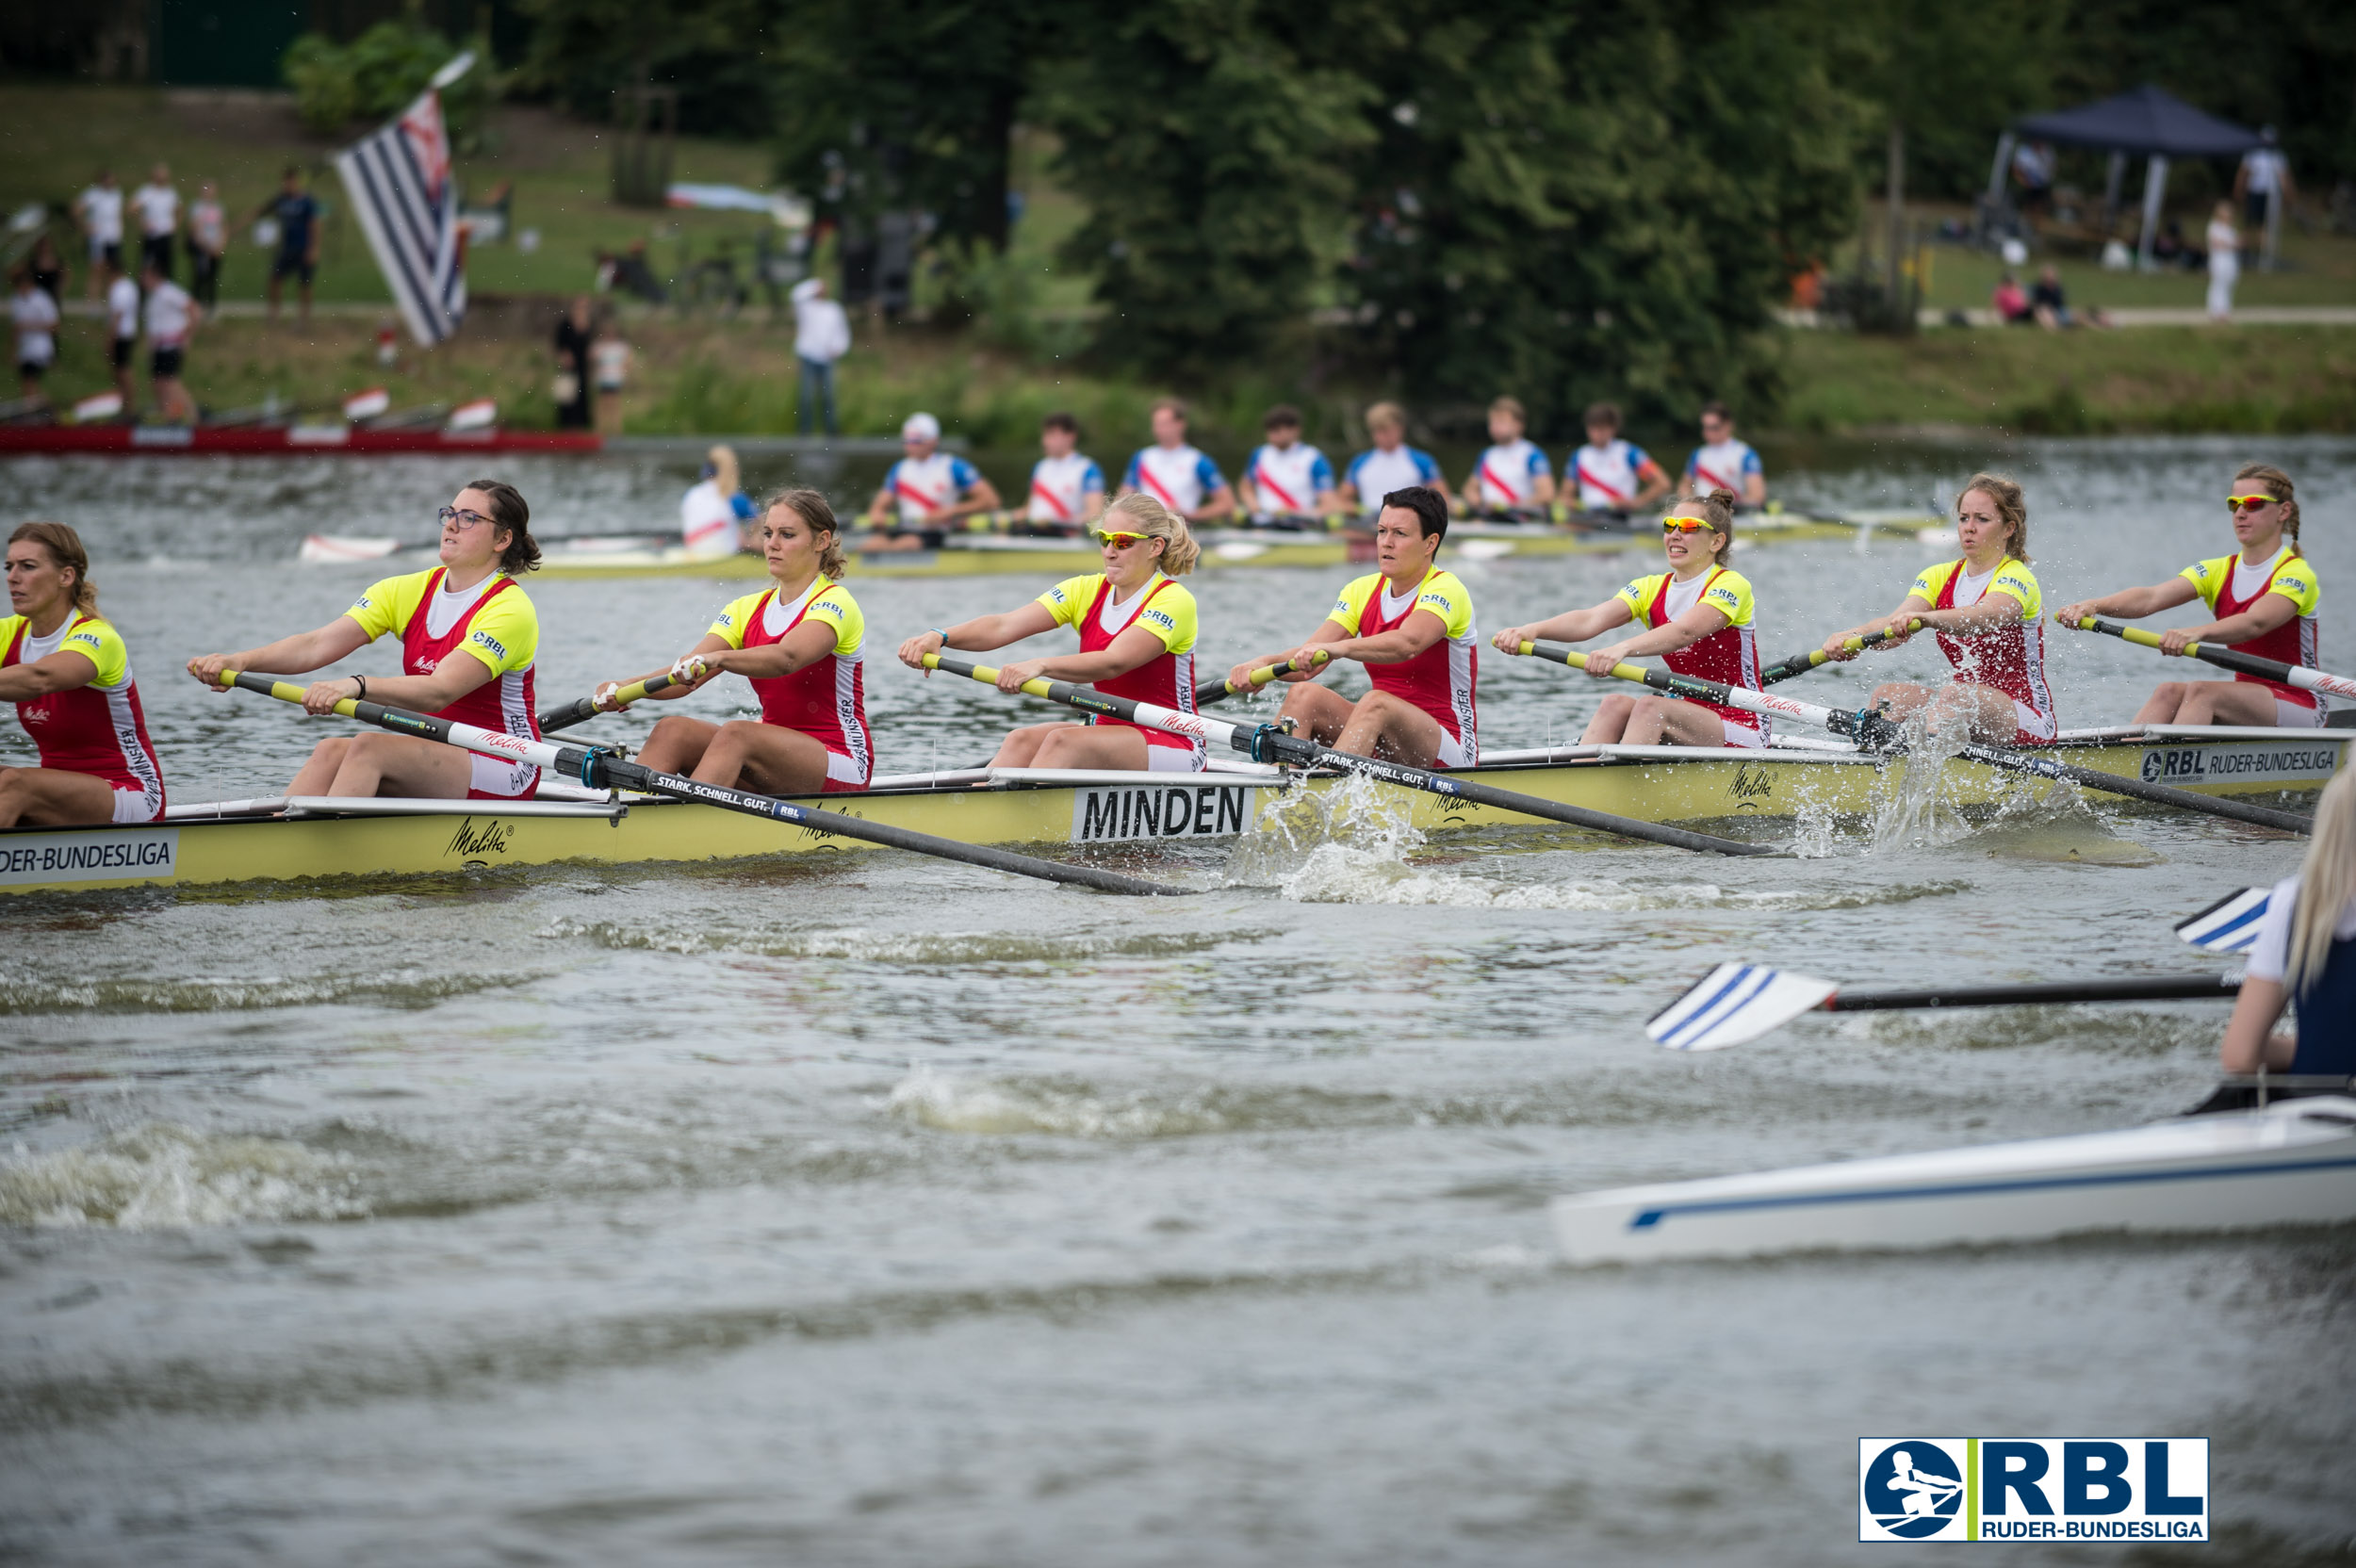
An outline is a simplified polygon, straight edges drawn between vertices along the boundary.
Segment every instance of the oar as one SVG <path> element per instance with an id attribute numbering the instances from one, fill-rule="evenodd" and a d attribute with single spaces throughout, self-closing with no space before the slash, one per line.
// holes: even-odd
<path id="1" fill-rule="evenodd" d="M 2239 890 L 2173 927 L 2180 939 L 2200 951 L 2217 953 L 2247 953 L 2256 942 L 2261 923 L 2270 903 L 2271 888 L 2250 888 Z"/>
<path id="2" fill-rule="evenodd" d="M 1314 673 L 1330 661 L 1330 655 L 1318 649 L 1305 664 L 1296 657 L 1281 664 L 1253 669 L 1244 685 L 1239 686 L 1224 678 L 1198 684 L 1194 693 L 1194 699 L 1198 707 L 1221 701 L 1230 695 L 1263 687 L 1285 674 Z"/>
<path id="3" fill-rule="evenodd" d="M 1954 755 L 1996 769 L 2052 779 L 2067 779 L 2098 791 L 2302 834 L 2312 832 L 2311 817 L 2206 796 L 2023 752 L 1967 742 Z M 1874 710 L 1841 711 L 1781 696 L 1648 668 L 1623 662 L 1609 673 L 1689 700 L 1711 702 L 1766 715 L 1779 715 L 1824 727 L 1871 750 L 1896 751 L 1902 746 L 1904 731 Z M 1519 651 L 1585 670 L 1586 655 L 1556 645 L 1524 641 Z"/>
<path id="4" fill-rule="evenodd" d="M 347 698 L 335 705 L 336 713 L 398 733 L 440 742 L 507 761 L 532 764 L 593 789 L 621 789 L 668 796 L 796 825 L 818 831 L 1039 878 L 1126 894 L 1174 895 L 1190 891 L 1086 866 L 1069 865 L 951 840 L 646 768 L 597 748 L 553 744 L 374 703 Z M 220 683 L 301 705 L 305 687 L 259 675 L 223 670 Z"/>
<path id="5" fill-rule="evenodd" d="M 2356 679 L 2238 652 L 2229 647 L 2194 642 L 2186 645 L 2182 653 L 2222 668 L 2315 692 L 2356 699 Z M 2062 623 L 2077 629 L 2089 629 L 2148 647 L 2161 647 L 2161 635 L 2088 615 L 2074 623 Z"/>
<path id="6" fill-rule="evenodd" d="M 1762 688 L 1807 673 L 1830 661 L 1833 657 L 1820 646 L 1769 665 L 1760 672 L 1759 680 Z M 1842 647 L 1853 652 L 1858 652 L 1883 644 L 1897 633 L 1886 629 L 1846 639 Z M 1906 629 L 1907 636 L 1922 629 L 1920 620 L 1910 623 Z"/>
<path id="7" fill-rule="evenodd" d="M 601 712 L 620 710 L 677 683 L 671 676 L 663 674 L 623 687 L 616 692 L 613 709 L 599 709 L 594 696 L 581 698 L 562 708 L 549 710 L 539 715 L 538 726 L 544 733 L 569 727 L 585 722 Z"/>
<path id="8" fill-rule="evenodd" d="M 1720 964 L 1645 1023 L 1645 1034 L 1665 1048 L 1686 1051 L 1716 1050 L 1751 1041 L 1812 1010 L 1860 1011 L 2234 997 L 2242 982 L 2240 973 L 2145 976 L 2065 982 L 1900 989 L 1842 993 L 1838 982 L 1760 966 L 1728 962 Z"/>
<path id="9" fill-rule="evenodd" d="M 438 544 L 440 535 L 409 541 L 379 536 L 341 536 L 315 533 L 306 535 L 298 549 L 298 562 L 308 564 L 337 564 L 364 561 L 434 549 Z M 653 531 L 625 534 L 564 534 L 533 535 L 535 540 L 546 547 L 601 540 L 645 547 L 676 541 L 676 536 Z"/>
<path id="10" fill-rule="evenodd" d="M 1273 725 L 1246 726 L 1106 694 L 1085 686 L 1036 678 L 1023 686 L 1023 693 L 1091 713 L 1108 715 L 1169 732 L 1226 743 L 1255 761 L 1339 768 L 1393 784 L 1535 817 L 1688 849 L 1737 856 L 1780 855 L 1782 850 L 1649 823 L 1497 789 L 1441 773 L 1328 748 L 1284 733 Z M 925 666 L 995 686 L 999 671 L 929 654 Z"/>

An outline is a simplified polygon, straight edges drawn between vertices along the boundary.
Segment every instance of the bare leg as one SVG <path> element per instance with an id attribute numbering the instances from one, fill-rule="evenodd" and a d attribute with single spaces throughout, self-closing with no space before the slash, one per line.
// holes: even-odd
<path id="1" fill-rule="evenodd" d="M 2164 724 L 2180 722 L 2177 716 L 2196 685 L 2192 682 L 2169 682 L 2158 686 L 2134 717 L 2136 724 Z"/>
<path id="2" fill-rule="evenodd" d="M 827 753 L 820 741 L 798 730 L 759 721 L 738 720 L 721 724 L 697 763 L 694 776 L 698 781 L 778 794 L 813 794 L 822 792 L 826 776 Z"/>
<path id="3" fill-rule="evenodd" d="M 316 796 L 329 793 L 353 738 L 344 737 L 321 742 L 286 788 L 287 794 Z"/>
<path id="4" fill-rule="evenodd" d="M 1374 690 L 1357 703 L 1347 725 L 1333 744 L 1335 750 L 1391 759 L 1417 768 L 1435 764 L 1448 735 L 1438 722 L 1423 710 L 1388 693 Z"/>
<path id="5" fill-rule="evenodd" d="M 1053 768 L 1146 771 L 1150 765 L 1149 745 L 1141 731 L 1122 726 L 1059 726 L 1053 728 L 1039 748 L 1034 766 Z"/>
<path id="6" fill-rule="evenodd" d="M 1692 703 L 1650 696 L 1638 699 L 1623 738 L 1623 744 L 1639 745 L 1669 743 L 1695 746 L 1723 746 L 1726 742 L 1726 723 L 1716 713 Z"/>
<path id="7" fill-rule="evenodd" d="M 2187 683 L 2187 695 L 2174 722 L 2188 725 L 2276 726 L 2279 720 L 2272 690 L 2250 682 L 2217 680 Z"/>
<path id="8" fill-rule="evenodd" d="M 1636 698 L 1617 694 L 1606 696 L 1581 737 L 1581 744 L 1618 744 L 1626 735 L 1629 721 L 1636 710 Z"/>
<path id="9" fill-rule="evenodd" d="M 413 737 L 371 733 L 351 738 L 334 781 L 325 793 L 344 797 L 390 795 L 435 799 L 465 799 L 469 792 L 473 754 L 446 744 Z"/>
<path id="10" fill-rule="evenodd" d="M 1050 723 L 1021 727 L 1009 732 L 988 765 L 991 767 L 1028 767 L 1039 765 L 1036 760 L 1050 738 L 1057 732 L 1081 727 L 1060 723 Z"/>
<path id="11" fill-rule="evenodd" d="M 681 716 L 668 716 L 658 721 L 637 758 L 641 764 L 655 771 L 675 774 L 689 773 L 698 765 L 719 727 L 707 721 Z"/>
<path id="12" fill-rule="evenodd" d="M 1349 701 L 1328 688 L 1310 682 L 1295 683 L 1279 712 L 1280 721 L 1288 718 L 1296 721 L 1296 733 L 1323 744 L 1333 744 L 1350 720 L 1354 709 Z"/>
<path id="13" fill-rule="evenodd" d="M 106 780 L 94 776 L 62 770 L 36 767 L 32 768 L 0 768 L 0 828 L 25 825 L 92 825 L 113 822 L 114 790 Z"/>

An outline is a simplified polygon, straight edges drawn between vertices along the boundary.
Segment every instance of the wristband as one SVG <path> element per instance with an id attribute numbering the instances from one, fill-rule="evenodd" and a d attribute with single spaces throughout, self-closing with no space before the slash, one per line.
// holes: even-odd
<path id="1" fill-rule="evenodd" d="M 353 678 L 359 688 L 354 700 L 365 700 L 367 695 L 367 686 L 365 675 L 355 675 Z"/>

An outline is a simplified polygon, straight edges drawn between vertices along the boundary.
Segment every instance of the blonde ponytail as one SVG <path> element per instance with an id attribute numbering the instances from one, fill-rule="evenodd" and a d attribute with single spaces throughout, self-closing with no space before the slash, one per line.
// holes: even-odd
<path id="1" fill-rule="evenodd" d="M 2252 463 L 2244 465 L 2235 474 L 2233 483 L 2235 487 L 2253 481 L 2262 485 L 2280 504 L 2282 515 L 2282 531 L 2289 543 L 2291 555 L 2301 555 L 2299 539 L 2300 518 L 2293 482 L 2285 472 L 2270 465 Z"/>
<path id="2" fill-rule="evenodd" d="M 1175 578 L 1190 574 L 1199 561 L 1201 548 L 1186 519 L 1148 494 L 1133 491 L 1111 503 L 1097 526 L 1106 531 L 1133 531 L 1164 541 L 1157 565 L 1165 575 Z"/>
<path id="3" fill-rule="evenodd" d="M 2339 915 L 2356 894 L 2356 772 L 2343 770 L 2323 791 L 2315 808 L 2313 838 L 2301 865 L 2298 901 L 2292 923 L 2283 982 L 2292 998 L 2321 978 L 2331 954 Z"/>

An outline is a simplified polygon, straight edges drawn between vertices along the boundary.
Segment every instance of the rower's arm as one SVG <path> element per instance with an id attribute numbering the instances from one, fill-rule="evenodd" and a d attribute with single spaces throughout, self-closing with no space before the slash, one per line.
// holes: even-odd
<path id="1" fill-rule="evenodd" d="M 639 676 L 607 683 L 617 690 L 660 677 L 668 677 L 676 667 L 687 658 L 709 655 L 728 650 L 730 645 L 726 639 L 714 633 L 707 633 L 681 660 Z M 642 701 L 673 701 L 686 696 L 694 689 L 682 682 L 648 694 Z"/>
<path id="2" fill-rule="evenodd" d="M 441 660 L 433 673 L 427 675 L 371 678 L 366 681 L 365 700 L 430 713 L 437 711 L 496 678 L 498 672 L 479 658 L 473 657 L 470 645 L 461 645 L 461 649 Z"/>
<path id="3" fill-rule="evenodd" d="M 2249 610 L 2201 627 L 2183 629 L 2187 641 L 2207 644 L 2233 645 L 2245 642 L 2278 629 L 2297 616 L 2299 609 L 2294 600 L 2279 593 L 2264 594 Z"/>
<path id="4" fill-rule="evenodd" d="M 988 651 L 1051 630 L 1058 624 L 1047 607 L 1034 600 L 1007 612 L 976 617 L 943 629 L 943 647 L 958 651 Z"/>
<path id="5" fill-rule="evenodd" d="M 1917 594 L 1910 594 L 1891 612 L 1829 636 L 1821 647 L 1835 662 L 1846 662 L 1857 657 L 1860 651 L 1873 651 L 1901 646 L 1910 633 L 1906 630 L 1907 625 L 1929 610 L 1929 603 Z M 1888 632 L 1887 639 L 1865 649 L 1852 649 L 1845 646 L 1850 639 Z"/>
<path id="6" fill-rule="evenodd" d="M 1080 520 L 1086 525 L 1094 525 L 1102 516 L 1107 503 L 1105 492 L 1101 486 L 1084 492 L 1080 511 Z"/>
<path id="7" fill-rule="evenodd" d="M 1620 660 L 1659 655 L 1674 651 L 1725 629 L 1732 621 L 1724 612 L 1706 604 L 1697 604 L 1665 625 L 1651 629 L 1621 645 L 1618 651 Z"/>
<path id="8" fill-rule="evenodd" d="M 1121 632 L 1107 647 L 1092 652 L 1072 654 L 1036 662 L 1036 675 L 1051 679 L 1072 682 L 1090 682 L 1110 678 L 1137 670 L 1167 651 L 1165 644 L 1153 633 L 1134 624 Z"/>
<path id="9" fill-rule="evenodd" d="M 235 653 L 204 655 L 190 660 L 187 667 L 191 676 L 219 690 L 219 678 L 223 669 L 262 674 L 291 675 L 307 673 L 341 660 L 372 641 L 363 627 L 347 614 L 320 628 L 284 638 L 270 644 Z"/>
<path id="10" fill-rule="evenodd" d="M 1634 499 L 1634 506 L 1639 509 L 1647 507 L 1666 498 L 1673 486 L 1672 477 L 1656 462 L 1648 458 L 1638 468 L 1639 490 Z"/>
<path id="11" fill-rule="evenodd" d="M 61 649 L 35 662 L 0 670 L 0 701 L 25 702 L 52 694 L 90 686 L 97 678 L 96 664 L 81 652 Z"/>
<path id="12" fill-rule="evenodd" d="M 2066 605 L 2056 612 L 2057 618 L 2067 624 L 2092 615 L 2137 619 L 2188 603 L 2199 596 L 2197 586 L 2180 575 L 2162 583 L 2125 589 L 2097 598 Z"/>
<path id="13" fill-rule="evenodd" d="M 1743 480 L 1742 503 L 1753 507 L 1763 506 L 1767 496 L 1767 488 L 1763 474 L 1755 472 L 1745 476 Z"/>
<path id="14" fill-rule="evenodd" d="M 1555 500 L 1557 494 L 1556 482 L 1550 474 L 1540 474 L 1533 479 L 1532 498 L 1533 503 L 1541 506 L 1549 505 Z"/>
<path id="15" fill-rule="evenodd" d="M 707 668 L 715 674 L 728 673 L 753 678 L 773 678 L 789 675 L 831 654 L 837 645 L 839 631 L 829 621 L 809 617 L 779 642 L 752 648 L 732 649 L 717 635 L 709 635 L 695 652 L 704 657 Z"/>
<path id="16" fill-rule="evenodd" d="M 1419 608 L 1410 612 L 1399 628 L 1369 637 L 1347 637 L 1328 646 L 1331 657 L 1372 663 L 1400 663 L 1422 653 L 1447 637 L 1447 625 L 1438 615 Z"/>
<path id="17" fill-rule="evenodd" d="M 1522 634 L 1514 639 L 1516 645 L 1522 641 L 1583 642 L 1632 619 L 1626 602 L 1615 597 L 1601 604 L 1582 610 L 1565 612 L 1530 626 L 1507 630 L 1517 630 Z"/>
<path id="18" fill-rule="evenodd" d="M 1939 610 L 1925 608 L 1916 616 L 1926 628 L 1944 631 L 1953 636 L 1972 636 L 2021 623 L 2025 607 L 2021 599 L 2000 588 L 1990 587 L 1974 605 Z"/>
<path id="19" fill-rule="evenodd" d="M 1001 498 L 990 481 L 977 474 L 972 485 L 958 501 L 944 512 L 943 516 L 953 517 L 998 510 L 1002 504 Z"/>
<path id="20" fill-rule="evenodd" d="M 892 492 L 887 484 L 878 488 L 865 512 L 865 518 L 871 527 L 879 527 L 884 524 L 892 498 Z"/>
<path id="21" fill-rule="evenodd" d="M 2263 1068 L 2277 1071 L 2287 1070 L 2296 1058 L 2297 1037 L 2270 1032 L 2283 1011 L 2288 995 L 2282 982 L 2250 976 L 2243 981 L 2225 1033 L 2221 1052 L 2221 1070 L 2229 1073 L 2255 1073 Z"/>
<path id="22" fill-rule="evenodd" d="M 1232 515 L 1235 509 L 1235 497 L 1234 489 L 1228 483 L 1223 482 L 1210 493 L 1201 507 L 1186 514 L 1190 523 L 1223 519 Z"/>

